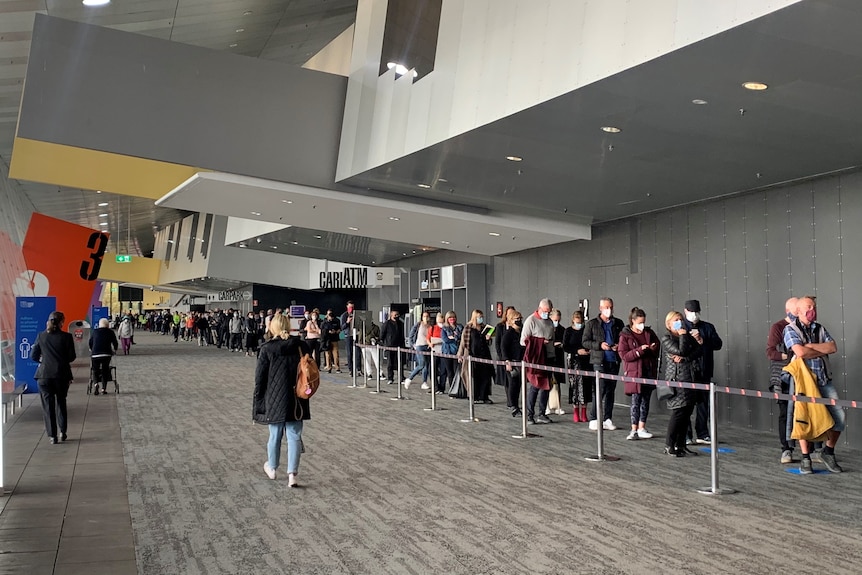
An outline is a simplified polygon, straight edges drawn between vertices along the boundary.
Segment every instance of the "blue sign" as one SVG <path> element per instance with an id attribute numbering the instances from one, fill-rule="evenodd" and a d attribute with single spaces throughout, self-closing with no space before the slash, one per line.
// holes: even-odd
<path id="1" fill-rule="evenodd" d="M 110 316 L 108 307 L 103 307 L 93 306 L 91 309 L 90 323 L 94 328 L 98 326 L 99 320 L 103 318 L 110 320 Z"/>
<path id="2" fill-rule="evenodd" d="M 303 305 L 291 305 L 289 308 L 289 317 L 298 318 L 303 317 L 306 310 L 306 307 Z"/>
<path id="3" fill-rule="evenodd" d="M 38 393 L 38 387 L 34 378 L 38 363 L 30 358 L 32 347 L 38 334 L 45 330 L 48 317 L 56 308 L 56 297 L 16 297 L 16 333 L 15 356 L 15 386 L 28 385 L 27 393 Z"/>

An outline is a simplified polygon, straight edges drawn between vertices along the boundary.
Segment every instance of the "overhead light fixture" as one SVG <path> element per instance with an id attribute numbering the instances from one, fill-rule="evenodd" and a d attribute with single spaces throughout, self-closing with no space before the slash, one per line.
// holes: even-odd
<path id="1" fill-rule="evenodd" d="M 243 12 L 243 16 L 248 16 L 253 14 L 253 11 L 249 10 L 245 10 L 247 11 Z"/>
<path id="2" fill-rule="evenodd" d="M 245 248 L 248 246 L 244 243 L 240 243 L 239 246 L 241 248 Z"/>
<path id="3" fill-rule="evenodd" d="M 692 102 L 693 104 L 698 105 L 705 105 L 709 102 L 703 99 L 693 99 Z"/>
<path id="4" fill-rule="evenodd" d="M 410 73 L 410 69 L 408 69 L 405 65 L 393 62 L 387 62 L 387 69 L 395 69 L 396 76 L 402 76 Z M 418 76 L 418 72 L 413 69 L 412 74 L 413 78 L 416 78 Z"/>
<path id="5" fill-rule="evenodd" d="M 282 202 L 283 203 L 290 204 L 294 203 L 290 200 L 283 200 L 285 199 L 281 200 Z"/>
<path id="6" fill-rule="evenodd" d="M 617 133 L 621 132 L 621 129 L 617 127 L 611 126 L 604 126 L 600 128 L 607 133 Z"/>
<path id="7" fill-rule="evenodd" d="M 271 245 L 272 249 L 278 249 L 278 246 L 277 245 L 273 245 L 272 247 Z"/>
<path id="8" fill-rule="evenodd" d="M 767 89 L 769 87 L 765 83 L 757 82 L 745 82 L 741 85 L 746 89 L 754 91 L 762 91 Z"/>
<path id="9" fill-rule="evenodd" d="M 314 237 L 317 239 L 322 239 L 322 236 L 320 235 L 315 235 Z"/>
<path id="10" fill-rule="evenodd" d="M 352 226 L 348 228 L 349 230 L 354 231 L 358 231 L 359 228 L 355 227 L 352 227 Z"/>
<path id="11" fill-rule="evenodd" d="M 438 182 L 448 183 L 448 180 L 443 178 L 438 178 Z"/>
<path id="12" fill-rule="evenodd" d="M 103 202 L 98 204 L 99 207 L 104 207 L 109 205 L 108 202 Z"/>
<path id="13" fill-rule="evenodd" d="M 103 214 L 99 214 L 99 217 L 108 217 L 109 214 L 105 213 L 101 213 Z"/>
<path id="14" fill-rule="evenodd" d="M 390 215 L 389 220 L 394 221 L 400 221 L 400 218 L 391 216 Z"/>
<path id="15" fill-rule="evenodd" d="M 236 33 L 241 33 L 245 31 L 245 29 L 243 28 L 238 28 L 237 30 L 236 28 Z"/>
<path id="16" fill-rule="evenodd" d="M 169 240 L 168 238 L 167 243 L 173 244 L 174 242 L 174 240 L 170 239 Z"/>
<path id="17" fill-rule="evenodd" d="M 106 222 L 100 222 L 99 226 L 106 226 L 109 224 Z"/>
<path id="18" fill-rule="evenodd" d="M 97 194 L 101 194 L 103 192 L 99 190 L 96 191 Z"/>
<path id="19" fill-rule="evenodd" d="M 441 244 L 445 245 L 449 245 L 450 243 L 450 241 L 443 240 L 442 239 Z"/>
<path id="20" fill-rule="evenodd" d="M 297 241 L 292 241 L 293 246 L 294 245 L 298 245 L 300 243 Z"/>
<path id="21" fill-rule="evenodd" d="M 431 186 L 427 184 L 421 183 L 422 184 L 417 184 L 417 186 L 424 189 L 428 189 L 432 187 Z"/>
<path id="22" fill-rule="evenodd" d="M 489 232 L 489 236 L 498 237 L 500 236 L 500 233 L 494 232 Z"/>
<path id="23" fill-rule="evenodd" d="M 110 0 L 83 0 L 82 2 L 84 6 L 93 7 L 106 5 L 110 3 Z"/>
<path id="24" fill-rule="evenodd" d="M 514 156 L 510 155 L 511 156 L 506 156 L 506 159 L 510 161 L 517 162 L 519 162 L 523 160 L 523 158 L 518 156 Z"/>
<path id="25" fill-rule="evenodd" d="M 238 46 L 238 44 L 236 43 L 231 43 L 230 45 L 229 43 L 229 48 L 234 48 Z"/>
<path id="26" fill-rule="evenodd" d="M 261 213 L 259 212 L 251 211 L 253 212 L 249 212 L 253 215 L 257 216 L 261 216 Z"/>
<path id="27" fill-rule="evenodd" d="M 408 254 L 405 252 L 403 252 L 402 255 L 405 256 Z"/>

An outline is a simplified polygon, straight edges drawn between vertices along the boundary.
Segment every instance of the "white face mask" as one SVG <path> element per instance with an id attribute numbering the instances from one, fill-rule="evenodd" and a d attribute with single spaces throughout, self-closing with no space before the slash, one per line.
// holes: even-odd
<path id="1" fill-rule="evenodd" d="M 612 309 L 610 308 L 605 308 L 603 309 L 602 310 L 602 316 L 606 318 L 606 319 L 611 317 L 612 311 Z"/>
<path id="2" fill-rule="evenodd" d="M 559 325 L 559 321 L 557 320 L 553 320 L 553 324 L 555 328 L 556 327 Z"/>
<path id="3" fill-rule="evenodd" d="M 442 322 L 437 322 L 437 326 L 442 328 L 445 325 L 444 322 L 440 321 Z"/>
<path id="4" fill-rule="evenodd" d="M 643 331 L 645 324 L 643 323 L 637 323 L 633 326 L 639 331 Z"/>
<path id="5" fill-rule="evenodd" d="M 685 313 L 686 320 L 687 320 L 692 323 L 696 323 L 699 319 L 699 315 L 697 312 L 693 312 L 686 310 Z"/>
<path id="6" fill-rule="evenodd" d="M 574 329 L 579 330 L 583 328 L 583 323 L 575 323 L 574 325 Z"/>

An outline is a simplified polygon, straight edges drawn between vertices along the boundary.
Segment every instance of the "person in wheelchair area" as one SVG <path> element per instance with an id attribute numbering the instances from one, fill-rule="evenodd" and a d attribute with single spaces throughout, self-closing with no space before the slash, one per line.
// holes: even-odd
<path id="1" fill-rule="evenodd" d="M 92 331 L 88 344 L 91 351 L 91 367 L 93 390 L 94 395 L 99 395 L 99 384 L 101 381 L 101 392 L 106 395 L 107 383 L 111 379 L 111 360 L 118 348 L 118 341 L 114 332 L 109 326 L 109 321 L 105 318 L 101 318 L 98 324 L 98 328 Z"/>

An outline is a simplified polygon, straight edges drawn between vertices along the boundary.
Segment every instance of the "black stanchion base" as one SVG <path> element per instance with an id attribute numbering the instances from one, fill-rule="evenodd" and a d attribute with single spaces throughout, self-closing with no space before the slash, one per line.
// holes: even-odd
<path id="1" fill-rule="evenodd" d="M 705 487 L 707 488 L 697 489 L 697 493 L 708 495 L 725 495 L 737 493 L 737 490 L 730 488 L 723 488 L 721 487 L 714 489 L 711 487 Z"/>
<path id="2" fill-rule="evenodd" d="M 447 410 L 447 408 L 441 407 L 437 407 L 433 408 L 429 407 L 425 407 L 427 408 L 423 408 L 423 411 L 442 411 Z"/>
<path id="3" fill-rule="evenodd" d="M 590 461 L 596 462 L 611 461 L 619 461 L 621 458 L 617 456 L 607 455 L 595 455 L 591 456 L 585 457 L 585 460 Z"/>
<path id="4" fill-rule="evenodd" d="M 376 390 L 375 390 L 368 392 L 371 394 L 380 394 L 389 393 L 385 390 L 382 389 L 378 391 Z"/>

